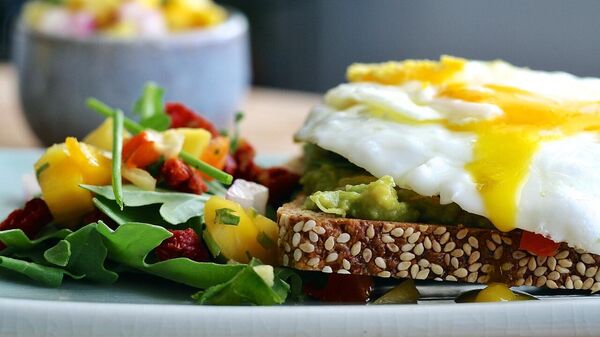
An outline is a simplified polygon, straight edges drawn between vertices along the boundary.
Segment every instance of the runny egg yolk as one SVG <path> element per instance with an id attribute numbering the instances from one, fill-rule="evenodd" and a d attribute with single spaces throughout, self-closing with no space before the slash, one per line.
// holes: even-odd
<path id="1" fill-rule="evenodd" d="M 497 228 L 503 231 L 509 231 L 517 227 L 517 213 L 520 191 L 527 177 L 533 157 L 542 142 L 559 139 L 579 132 L 600 130 L 600 102 L 567 101 L 554 99 L 514 87 L 490 84 L 473 86 L 461 81 L 458 75 L 462 69 L 460 65 L 464 60 L 445 57 L 439 62 L 425 61 L 421 63 L 414 61 L 379 65 L 356 65 L 349 68 L 348 77 L 350 81 L 366 81 L 398 85 L 412 80 L 435 85 L 440 89 L 438 97 L 458 100 L 474 103 L 483 103 L 498 106 L 504 113 L 493 120 L 481 120 L 459 125 L 445 122 L 445 126 L 450 130 L 471 132 L 477 135 L 472 162 L 466 165 L 465 169 L 470 173 L 477 186 L 484 203 L 488 217 Z"/>

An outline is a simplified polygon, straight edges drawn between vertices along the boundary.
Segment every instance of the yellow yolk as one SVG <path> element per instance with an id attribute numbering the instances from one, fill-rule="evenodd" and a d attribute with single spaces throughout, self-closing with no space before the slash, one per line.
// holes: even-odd
<path id="1" fill-rule="evenodd" d="M 463 68 L 464 60 L 444 56 L 439 62 L 425 61 L 407 61 L 399 63 L 387 63 L 380 65 L 352 65 L 348 71 L 349 81 L 364 81 L 398 85 L 413 80 L 436 85 L 440 90 L 437 97 L 476 103 L 481 103 L 495 105 L 503 111 L 503 115 L 491 120 L 479 120 L 471 123 L 459 125 L 443 122 L 447 128 L 454 131 L 465 131 L 474 133 L 478 136 L 473 151 L 473 161 L 465 166 L 475 182 L 485 205 L 487 216 L 497 228 L 503 231 L 509 231 L 517 227 L 517 209 L 521 189 L 526 180 L 533 157 L 541 142 L 559 139 L 579 132 L 600 130 L 600 102 L 561 101 L 513 87 L 487 84 L 487 85 L 470 86 L 460 80 L 460 72 Z M 428 123 L 441 123 L 433 120 Z"/>

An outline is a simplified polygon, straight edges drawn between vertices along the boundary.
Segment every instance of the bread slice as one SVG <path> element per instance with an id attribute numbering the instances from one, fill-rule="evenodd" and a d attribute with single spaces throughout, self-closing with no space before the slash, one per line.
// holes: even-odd
<path id="1" fill-rule="evenodd" d="M 426 279 L 475 283 L 503 282 L 511 286 L 531 286 L 552 288 L 589 290 L 593 293 L 600 291 L 600 256 L 569 247 L 563 242 L 556 254 L 550 257 L 540 257 L 519 249 L 521 231 L 516 230 L 506 233 L 495 230 L 426 224 L 365 220 L 335 217 L 327 214 L 301 209 L 303 197 L 278 208 L 277 219 L 280 228 L 278 243 L 281 248 L 281 264 L 300 270 L 399 278 Z"/>

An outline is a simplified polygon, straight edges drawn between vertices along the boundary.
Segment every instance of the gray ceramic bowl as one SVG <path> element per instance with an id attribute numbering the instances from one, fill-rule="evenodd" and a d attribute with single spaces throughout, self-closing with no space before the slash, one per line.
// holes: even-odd
<path id="1" fill-rule="evenodd" d="M 13 57 L 18 69 L 20 98 L 28 122 L 45 145 L 64 141 L 65 136 L 76 136 L 81 137 L 98 125 L 103 119 L 86 108 L 85 99 L 93 96 L 112 106 L 121 108 L 129 114 L 134 101 L 140 94 L 144 83 L 152 80 L 165 88 L 167 101 L 179 101 L 203 113 L 219 127 L 224 128 L 230 126 L 235 112 L 248 87 L 250 79 L 248 25 L 244 15 L 231 10 L 228 20 L 222 24 L 209 29 L 177 34 L 155 39 L 119 39 L 96 37 L 84 39 L 53 36 L 34 31 L 22 24 L 18 25 L 15 33 Z"/>

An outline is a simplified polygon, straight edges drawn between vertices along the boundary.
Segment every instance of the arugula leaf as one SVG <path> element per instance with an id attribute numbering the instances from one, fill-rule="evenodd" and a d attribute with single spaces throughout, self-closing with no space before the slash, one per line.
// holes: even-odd
<path id="1" fill-rule="evenodd" d="M 124 115 L 121 110 L 117 110 L 113 118 L 113 137 L 112 160 L 112 188 L 115 199 L 121 210 L 123 210 L 122 189 L 122 176 L 121 172 L 122 160 L 123 136 L 123 123 Z"/>
<path id="2" fill-rule="evenodd" d="M 69 241 L 65 240 L 61 240 L 54 246 L 50 248 L 43 253 L 43 256 L 46 261 L 50 263 L 58 266 L 63 267 L 67 266 L 69 260 L 72 253 L 71 248 Z"/>
<path id="3" fill-rule="evenodd" d="M 0 256 L 0 268 L 14 272 L 21 275 L 25 276 L 46 286 L 53 287 L 57 287 L 61 285 L 63 277 L 66 273 L 63 269 L 42 265 L 34 262 L 30 262 L 18 259 L 16 259 L 4 256 Z"/>
<path id="4" fill-rule="evenodd" d="M 148 82 L 145 86 L 141 97 L 136 102 L 133 110 L 140 118 L 140 125 L 145 128 L 153 129 L 159 131 L 163 131 L 168 129 L 171 123 L 170 117 L 165 113 L 163 99 L 164 89 L 152 82 Z"/>
<path id="5" fill-rule="evenodd" d="M 164 223 L 164 221 L 159 212 L 160 206 L 158 205 L 154 205 L 135 207 L 125 207 L 122 211 L 114 200 L 110 200 L 98 195 L 93 198 L 93 202 L 96 207 L 119 225 L 131 222 L 140 222 L 158 225 Z"/>
<path id="6" fill-rule="evenodd" d="M 159 211 L 164 220 L 173 225 L 184 223 L 190 219 L 190 218 L 203 215 L 205 202 L 209 199 L 209 195 L 199 195 L 186 193 L 162 191 L 146 191 L 132 185 L 125 185 L 123 188 L 123 201 L 126 206 L 132 207 L 145 206 L 155 204 L 162 204 Z M 115 200 L 115 197 L 110 186 L 102 186 L 80 185 L 81 187 L 105 198 L 111 200 Z"/>
<path id="7" fill-rule="evenodd" d="M 173 235 L 163 227 L 140 223 L 128 223 L 119 227 L 114 231 L 100 221 L 97 228 L 104 239 L 105 244 L 108 249 L 110 259 L 130 267 L 180 283 L 199 288 L 208 288 L 228 281 L 236 275 L 246 265 L 228 264 L 218 264 L 206 262 L 198 262 L 185 258 L 177 258 L 155 263 L 146 263 L 146 257 L 165 240 Z"/>
<path id="8" fill-rule="evenodd" d="M 235 226 L 239 225 L 240 219 L 240 217 L 232 213 L 233 211 L 232 209 L 228 208 L 218 208 L 220 209 L 216 209 L 215 214 L 216 212 L 215 223 L 217 223 L 227 225 L 231 225 Z"/>
<path id="9" fill-rule="evenodd" d="M 227 282 L 211 287 L 192 296 L 195 299 L 201 304 L 230 305 L 248 303 L 246 304 L 268 305 L 281 304 L 285 302 L 289 288 L 287 284 L 272 274 L 274 283 L 271 287 L 257 272 L 256 267 L 260 266 L 260 262 L 253 260 L 238 273 L 238 274 Z M 271 268 L 271 266 L 263 266 Z"/>
<path id="10" fill-rule="evenodd" d="M 303 297 L 303 284 L 302 277 L 298 273 L 293 270 L 289 268 L 277 267 L 275 270 L 275 275 L 276 279 L 284 280 L 289 286 L 289 300 L 297 301 L 301 301 Z"/>
<path id="11" fill-rule="evenodd" d="M 15 250 L 20 251 L 31 249 L 43 242 L 54 239 L 62 239 L 69 235 L 71 231 L 67 229 L 53 229 L 33 240 L 29 239 L 21 229 L 12 229 L 10 230 L 0 231 L 0 240 L 8 247 L 1 252 L 5 255 Z"/>

